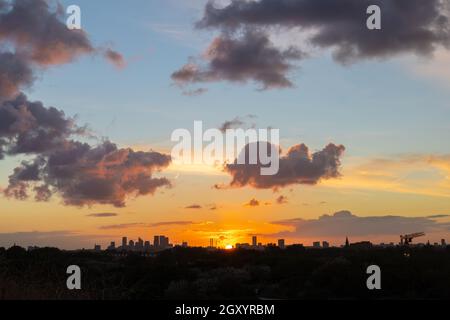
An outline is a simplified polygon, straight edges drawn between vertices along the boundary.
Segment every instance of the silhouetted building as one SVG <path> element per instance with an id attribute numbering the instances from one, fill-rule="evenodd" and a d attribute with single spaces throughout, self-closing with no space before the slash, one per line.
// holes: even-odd
<path id="1" fill-rule="evenodd" d="M 150 241 L 145 241 L 144 245 L 144 249 L 145 251 L 149 251 L 151 248 Z"/>
<path id="2" fill-rule="evenodd" d="M 285 249 L 285 240 L 283 239 L 279 239 L 278 242 L 278 247 L 282 249 Z"/>
<path id="3" fill-rule="evenodd" d="M 183 248 L 187 248 L 188 246 L 188 242 L 182 242 L 182 246 Z"/>
<path id="4" fill-rule="evenodd" d="M 94 251 L 101 251 L 101 245 L 97 245 L 97 243 L 94 247 Z"/>
<path id="5" fill-rule="evenodd" d="M 138 240 L 135 246 L 137 250 L 143 250 L 144 246 L 144 242 L 143 239 L 139 238 L 138 239 Z"/>
<path id="6" fill-rule="evenodd" d="M 129 249 L 134 249 L 135 246 L 135 242 L 132 240 L 130 240 L 129 243 Z"/>
<path id="7" fill-rule="evenodd" d="M 115 250 L 116 249 L 116 245 L 114 241 L 112 243 L 111 241 L 109 248 L 108 246 L 108 250 Z"/>
<path id="8" fill-rule="evenodd" d="M 128 241 L 127 237 L 123 237 L 122 240 L 122 248 L 125 249 L 126 249 Z"/>
<path id="9" fill-rule="evenodd" d="M 323 241 L 322 243 L 322 247 L 325 248 L 329 248 L 330 247 L 328 242 L 327 241 Z"/>
<path id="10" fill-rule="evenodd" d="M 159 236 L 154 236 L 154 248 L 158 248 L 160 245 L 159 240 Z"/>
<path id="11" fill-rule="evenodd" d="M 446 241 L 445 239 L 441 239 L 441 244 L 443 247 L 447 246 Z"/>
<path id="12" fill-rule="evenodd" d="M 350 248 L 357 249 L 369 249 L 373 247 L 372 243 L 369 241 L 360 241 L 362 242 L 358 242 L 350 244 Z"/>
<path id="13" fill-rule="evenodd" d="M 252 239 L 252 246 L 256 247 L 257 245 L 257 236 L 253 236 Z"/>
<path id="14" fill-rule="evenodd" d="M 319 241 L 315 242 L 313 242 L 313 247 L 316 248 L 321 248 L 321 245 Z"/>
<path id="15" fill-rule="evenodd" d="M 349 246 L 349 242 L 348 237 L 346 237 L 345 246 L 346 247 L 348 248 Z"/>

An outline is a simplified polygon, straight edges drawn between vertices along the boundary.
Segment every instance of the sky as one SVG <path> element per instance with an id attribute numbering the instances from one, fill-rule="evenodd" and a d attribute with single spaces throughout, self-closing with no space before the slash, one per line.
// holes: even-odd
<path id="1" fill-rule="evenodd" d="M 56 2 L 20 0 L 10 1 L 0 0 L 0 177 L 0 246 L 21 245 L 55 246 L 70 249 L 120 242 L 121 237 L 150 239 L 163 233 L 175 243 L 188 241 L 190 245 L 207 246 L 211 237 L 221 246 L 249 241 L 254 234 L 264 243 L 284 238 L 287 244 L 326 240 L 340 246 L 348 235 L 351 241 L 398 242 L 401 233 L 424 231 L 428 234 L 420 241 L 450 239 L 450 123 L 450 24 L 442 17 L 450 17 L 444 1 L 432 0 L 415 11 L 413 4 L 405 8 L 402 0 L 395 0 L 393 6 L 384 6 L 382 0 L 372 1 L 382 8 L 382 30 L 366 32 L 364 2 L 344 1 L 340 10 L 333 9 L 333 0 L 314 5 L 312 0 L 296 0 L 297 7 L 286 10 L 287 1 L 260 0 L 244 2 L 217 1 L 213 6 L 202 0 L 61 1 L 59 9 L 75 4 L 81 8 L 83 32 L 64 30 L 66 15 L 56 15 Z M 249 181 L 238 181 L 236 172 L 250 174 L 246 167 L 233 171 L 231 167 L 174 164 L 170 159 L 172 131 L 181 128 L 193 131 L 194 121 L 203 121 L 205 128 L 220 128 L 227 120 L 246 128 L 279 128 L 286 171 L 260 185 L 253 175 Z M 306 154 L 300 160 L 295 152 L 307 147 Z M 64 167 L 55 165 L 62 159 L 68 163 Z M 21 28 L 12 23 L 20 16 Z M 312 167 L 321 173 L 310 173 Z"/>

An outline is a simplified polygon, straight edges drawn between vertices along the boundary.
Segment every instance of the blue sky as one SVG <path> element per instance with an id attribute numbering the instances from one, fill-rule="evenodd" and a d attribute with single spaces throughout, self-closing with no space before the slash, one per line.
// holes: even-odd
<path id="1" fill-rule="evenodd" d="M 128 66 L 123 70 L 117 70 L 98 58 L 85 57 L 75 63 L 48 70 L 28 95 L 33 99 L 40 99 L 63 110 L 72 115 L 77 114 L 82 123 L 88 123 L 93 130 L 122 144 L 168 145 L 170 133 L 177 128 L 191 128 L 194 120 L 203 120 L 207 126 L 214 127 L 237 116 L 256 115 L 258 126 L 280 128 L 285 145 L 304 142 L 317 150 L 330 141 L 346 145 L 350 155 L 357 156 L 408 153 L 443 153 L 449 150 L 444 138 L 450 131 L 448 120 L 450 113 L 448 87 L 419 76 L 412 70 L 419 59 L 408 57 L 401 57 L 388 61 L 367 61 L 348 66 L 337 65 L 330 57 L 329 52 L 322 52 L 315 57 L 302 61 L 297 71 L 292 75 L 296 88 L 261 92 L 253 82 L 243 85 L 230 83 L 208 84 L 209 92 L 201 96 L 187 97 L 171 82 L 170 75 L 187 61 L 188 57 L 198 55 L 204 50 L 211 35 L 204 31 L 195 30 L 193 24 L 201 15 L 201 8 L 175 1 L 135 1 L 131 4 L 113 1 L 63 1 L 64 5 L 77 4 L 81 7 L 83 27 L 96 45 L 111 44 L 127 58 Z"/>

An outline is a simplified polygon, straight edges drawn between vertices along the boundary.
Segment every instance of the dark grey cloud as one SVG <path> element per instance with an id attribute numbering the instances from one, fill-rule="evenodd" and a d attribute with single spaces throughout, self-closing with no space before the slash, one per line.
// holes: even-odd
<path id="1" fill-rule="evenodd" d="M 246 1 L 233 0 L 230 4 L 223 8 L 217 8 L 212 0 L 206 5 L 203 19 L 196 25 L 201 28 L 235 29 L 241 27 L 253 27 L 262 29 L 273 27 L 299 28 L 303 31 L 313 31 L 308 40 L 315 46 L 333 49 L 335 57 L 338 61 L 347 62 L 357 59 L 372 58 L 382 58 L 402 53 L 429 54 L 439 45 L 450 46 L 450 26 L 448 4 L 447 0 L 342 0 L 338 1 L 330 0 L 268 0 Z M 367 15 L 366 10 L 371 5 L 378 5 L 382 12 L 382 30 L 372 31 L 366 28 Z"/>
<path id="2" fill-rule="evenodd" d="M 286 196 L 282 195 L 281 195 L 276 199 L 276 203 L 280 205 L 288 203 L 288 198 Z"/>
<path id="3" fill-rule="evenodd" d="M 253 207 L 256 207 L 260 205 L 260 202 L 256 199 L 252 198 L 254 199 L 251 199 L 247 204 L 246 202 L 245 206 Z"/>
<path id="4" fill-rule="evenodd" d="M 197 204 L 191 204 L 193 205 L 186 206 L 185 209 L 202 209 L 202 206 Z"/>
<path id="5" fill-rule="evenodd" d="M 253 115 L 250 114 L 243 117 L 235 117 L 234 119 L 225 121 L 225 122 L 220 125 L 219 130 L 224 133 L 228 130 L 231 129 L 243 128 L 244 126 L 248 126 L 247 122 L 251 119 L 255 119 L 256 117 L 257 116 Z M 254 127 L 256 126 L 253 122 L 250 126 L 250 127 Z"/>
<path id="6" fill-rule="evenodd" d="M 236 159 L 233 164 L 229 164 L 225 166 L 225 171 L 232 176 L 232 180 L 228 186 L 233 188 L 249 186 L 259 189 L 276 189 L 297 184 L 303 184 L 314 185 L 324 179 L 329 179 L 341 177 L 339 170 L 341 164 L 340 159 L 346 148 L 341 145 L 329 144 L 323 150 L 311 153 L 306 145 L 300 144 L 290 148 L 286 155 L 279 158 L 279 170 L 277 174 L 273 175 L 261 175 L 262 164 L 251 165 L 248 160 L 245 164 L 238 164 Z M 248 144 L 245 149 L 248 156 L 250 147 Z M 220 185 L 215 187 L 222 188 Z"/>
<path id="7" fill-rule="evenodd" d="M 76 135 L 83 134 L 86 130 L 77 126 L 73 119 L 66 117 L 62 111 L 44 106 L 39 102 L 31 102 L 23 95 L 19 95 L 16 99 L 0 103 L 0 156 L 11 155 L 25 155 L 34 156 L 33 160 L 23 161 L 9 178 L 9 186 L 3 191 L 6 196 L 23 200 L 28 198 L 30 189 L 34 192 L 36 201 L 47 201 L 55 193 L 61 196 L 65 204 L 77 206 L 100 204 L 109 204 L 118 207 L 124 207 L 129 196 L 142 196 L 154 194 L 159 187 L 170 187 L 170 182 L 165 178 L 157 178 L 152 175 L 169 166 L 171 160 L 170 156 L 156 152 L 138 152 L 131 149 L 119 148 L 108 140 L 94 146 L 71 139 Z"/>
<path id="8" fill-rule="evenodd" d="M 61 147 L 70 135 L 84 134 L 84 128 L 76 126 L 74 118 L 66 117 L 65 113 L 52 107 L 47 108 L 40 102 L 30 102 L 25 95 L 21 94 L 14 99 L 0 102 L 0 142 L 0 159 L 7 155 L 29 154 L 47 152 Z"/>
<path id="9" fill-rule="evenodd" d="M 78 57 L 89 54 L 100 54 L 116 66 L 124 66 L 124 59 L 121 54 L 109 48 L 105 49 L 95 48 L 91 43 L 86 33 L 81 30 L 69 30 L 65 24 L 63 12 L 57 8 L 52 8 L 47 0 L 14 0 L 10 1 L 0 0 L 0 43 L 1 47 L 0 58 L 0 100 L 11 99 L 21 90 L 30 86 L 34 79 L 35 68 L 46 68 L 50 66 L 59 65 L 74 61 Z"/>
<path id="10" fill-rule="evenodd" d="M 382 59 L 401 54 L 411 53 L 422 56 L 430 55 L 439 47 L 450 48 L 450 13 L 448 0 L 320 0 L 232 0 L 227 6 L 217 6 L 216 1 L 210 0 L 205 7 L 203 18 L 196 24 L 197 28 L 218 30 L 222 35 L 214 39 L 204 58 L 206 66 L 193 63 L 188 64 L 171 76 L 179 84 L 218 81 L 244 82 L 251 80 L 261 84 L 263 89 L 293 87 L 292 82 L 288 78 L 288 73 L 296 67 L 292 63 L 308 56 L 305 52 L 309 47 L 332 50 L 335 60 L 343 64 L 351 63 L 364 59 Z M 285 31 L 292 31 L 301 35 L 302 43 L 295 43 L 288 51 L 278 48 L 271 44 L 267 36 L 275 30 L 281 34 Z M 378 5 L 382 12 L 382 29 L 374 31 L 366 28 L 367 8 L 372 5 Z"/>
<path id="11" fill-rule="evenodd" d="M 21 88 L 25 88 L 30 87 L 34 80 L 33 71 L 25 57 L 21 55 L 8 52 L 0 53 L 0 102 L 2 97 L 5 98 L 10 98 L 14 96 Z"/>
<path id="12" fill-rule="evenodd" d="M 115 217 L 119 215 L 116 213 L 94 213 L 92 214 L 88 214 L 87 217 L 100 218 L 102 218 Z"/>
<path id="13" fill-rule="evenodd" d="M 253 30 L 246 30 L 242 37 L 238 37 L 225 33 L 215 39 L 211 44 L 203 56 L 205 63 L 199 63 L 192 62 L 185 65 L 179 70 L 172 74 L 172 79 L 180 86 L 191 84 L 226 80 L 227 81 L 244 83 L 249 81 L 253 81 L 259 84 L 261 90 L 276 88 L 284 88 L 293 86 L 292 82 L 288 79 L 288 74 L 294 67 L 291 62 L 302 58 L 303 54 L 298 50 L 292 47 L 285 50 L 281 50 L 273 46 L 266 34 Z"/>
<path id="14" fill-rule="evenodd" d="M 288 220 L 276 221 L 273 223 L 293 227 L 295 231 L 289 232 L 289 231 L 278 234 L 279 236 L 318 237 L 340 237 L 344 239 L 345 236 L 362 237 L 389 235 L 397 235 L 416 232 L 431 232 L 448 230 L 450 223 L 440 223 L 428 217 L 379 216 L 374 216 L 362 217 L 355 215 L 348 211 L 342 211 L 329 215 L 324 215 L 316 219 L 305 219 L 301 218 Z"/>

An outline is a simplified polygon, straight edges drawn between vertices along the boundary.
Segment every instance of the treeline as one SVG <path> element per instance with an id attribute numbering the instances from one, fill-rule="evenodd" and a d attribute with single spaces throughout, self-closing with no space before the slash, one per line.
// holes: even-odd
<path id="1" fill-rule="evenodd" d="M 262 252 L 246 250 L 212 252 L 202 248 L 177 248 L 159 253 L 154 258 L 131 254 L 124 257 L 113 252 L 63 251 L 51 247 L 29 251 L 19 247 L 13 247 L 7 250 L 0 248 L 0 299 L 258 299 L 262 298 L 283 299 L 448 299 L 450 295 L 450 248 L 376 248 L 365 250 L 339 249 L 335 248 L 315 250 L 293 247 L 283 250 L 274 247 Z M 69 265 L 78 265 L 82 271 L 82 290 L 69 291 L 66 286 L 67 275 L 66 270 Z M 368 265 L 380 265 L 382 290 L 370 291 L 366 285 Z"/>

